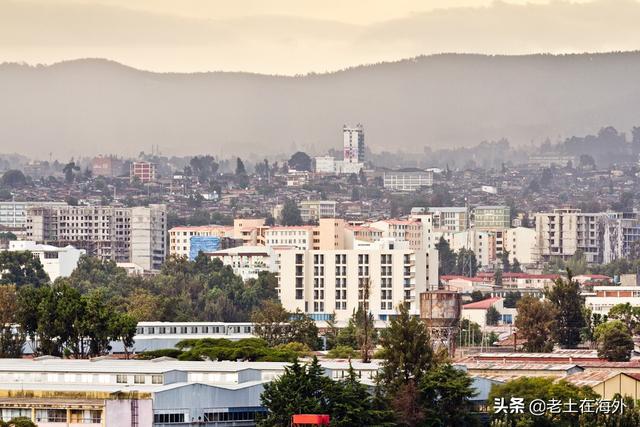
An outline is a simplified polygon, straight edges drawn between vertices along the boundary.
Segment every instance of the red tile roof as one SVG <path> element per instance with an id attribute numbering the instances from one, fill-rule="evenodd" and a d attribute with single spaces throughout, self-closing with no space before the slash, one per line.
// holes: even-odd
<path id="1" fill-rule="evenodd" d="M 487 309 L 497 302 L 498 301 L 502 299 L 503 298 L 497 297 L 493 297 L 483 300 L 466 304 L 465 304 L 461 307 L 464 309 Z"/>

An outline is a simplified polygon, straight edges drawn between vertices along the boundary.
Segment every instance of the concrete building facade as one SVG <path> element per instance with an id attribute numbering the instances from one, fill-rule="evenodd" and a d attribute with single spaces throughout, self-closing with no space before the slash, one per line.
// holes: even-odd
<path id="1" fill-rule="evenodd" d="M 155 270 L 160 268 L 166 257 L 166 233 L 167 227 L 166 206 L 152 204 L 147 207 L 137 207 L 131 208 L 108 206 L 85 206 L 35 207 L 27 210 L 27 239 L 56 246 L 65 246 L 70 245 L 86 250 L 88 255 L 118 262 L 132 262 L 148 270 Z"/>
<path id="2" fill-rule="evenodd" d="M 282 304 L 289 311 L 301 310 L 316 320 L 326 320 L 335 311 L 337 320 L 342 321 L 348 320 L 354 311 L 366 302 L 375 319 L 385 320 L 397 313 L 398 303 L 408 303 L 413 313 L 419 314 L 419 294 L 425 291 L 431 275 L 437 275 L 437 256 L 432 253 L 429 261 L 427 252 L 418 252 L 407 250 L 377 249 L 379 250 L 328 250 L 324 251 L 302 250 L 285 251 L 280 254 L 279 279 L 279 293 Z M 367 300 L 366 293 L 367 283 L 369 287 L 369 295 Z M 436 264 L 433 272 L 434 260 Z"/>

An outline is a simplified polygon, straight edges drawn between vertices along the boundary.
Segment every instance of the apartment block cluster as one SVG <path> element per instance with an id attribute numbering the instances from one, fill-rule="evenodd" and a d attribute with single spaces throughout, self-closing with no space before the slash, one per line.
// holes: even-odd
<path id="1" fill-rule="evenodd" d="M 525 247 L 535 240 L 530 234 L 523 234 L 530 229 L 510 229 L 510 208 L 503 206 L 478 206 L 471 212 L 466 208 L 415 208 L 408 217 L 401 219 L 388 219 L 371 222 L 349 222 L 339 218 L 325 217 L 323 213 L 335 213 L 335 206 L 331 205 L 323 209 L 321 204 L 307 201 L 304 205 L 317 217 L 317 225 L 289 226 L 267 226 L 264 219 L 236 219 L 233 226 L 221 226 L 177 227 L 169 230 L 169 254 L 194 258 L 194 244 L 207 256 L 221 260 L 244 278 L 257 277 L 258 271 L 267 270 L 277 274 L 279 281 L 279 296 L 286 309 L 293 311 L 300 309 L 316 320 L 326 320 L 334 312 L 338 321 L 346 321 L 356 308 L 366 303 L 377 320 L 385 321 L 395 314 L 399 303 L 407 303 L 414 314 L 419 314 L 419 294 L 438 287 L 438 253 L 435 247 L 441 237 L 450 242 L 453 248 L 469 248 L 479 254 L 486 266 L 497 259 L 496 253 L 505 248 L 507 236 L 511 236 L 510 251 L 519 245 Z M 219 243 L 223 238 L 243 246 L 220 249 Z M 209 247 L 203 246 L 202 242 L 208 239 L 213 244 Z"/>
<path id="2" fill-rule="evenodd" d="M 49 202 L 10 202 L 0 202 L 0 227 L 15 234 L 19 241 L 26 241 L 31 243 L 14 244 L 12 248 L 17 251 L 18 248 L 41 251 L 50 264 L 57 260 L 58 268 L 66 272 L 69 268 L 62 259 L 62 248 L 78 257 L 79 252 L 105 260 L 111 260 L 138 271 L 149 271 L 158 270 L 164 262 L 167 254 L 166 244 L 167 218 L 166 206 L 161 204 L 152 204 L 146 207 L 98 206 L 72 206 L 65 203 Z"/>

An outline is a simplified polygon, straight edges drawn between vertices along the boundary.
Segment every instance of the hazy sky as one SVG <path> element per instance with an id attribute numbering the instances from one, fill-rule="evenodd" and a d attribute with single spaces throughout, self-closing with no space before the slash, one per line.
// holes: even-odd
<path id="1" fill-rule="evenodd" d="M 545 52 L 558 53 L 591 51 L 632 50 L 640 48 L 640 3 L 634 0 L 555 1 L 421 0 L 0 0 L 0 62 L 49 63 L 84 57 L 100 57 L 112 59 L 137 68 L 160 71 L 203 71 L 218 70 L 289 74 L 327 71 L 360 64 L 400 59 L 422 54 L 446 52 L 462 52 L 518 54 Z"/>

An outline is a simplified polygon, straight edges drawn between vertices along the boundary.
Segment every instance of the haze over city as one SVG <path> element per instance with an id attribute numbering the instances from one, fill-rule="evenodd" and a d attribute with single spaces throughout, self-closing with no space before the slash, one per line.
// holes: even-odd
<path id="1" fill-rule="evenodd" d="M 240 71 L 271 74 L 294 74 L 331 71 L 351 66 L 403 59 L 419 55 L 448 52 L 498 54 L 572 53 L 635 50 L 640 44 L 640 28 L 636 25 L 640 16 L 640 3 L 631 0 L 555 1 L 426 0 L 398 0 L 311 1 L 191 0 L 177 2 L 165 0 L 1 0 L 0 5 L 0 61 L 9 61 L 51 64 L 63 60 L 83 58 L 107 58 L 139 69 L 165 72 Z"/>

